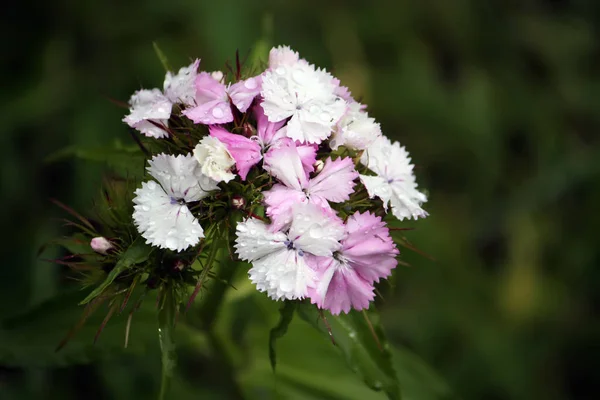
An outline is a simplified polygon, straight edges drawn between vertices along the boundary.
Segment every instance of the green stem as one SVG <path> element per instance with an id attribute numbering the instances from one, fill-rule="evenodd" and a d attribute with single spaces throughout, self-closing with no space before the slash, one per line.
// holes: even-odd
<path id="1" fill-rule="evenodd" d="M 158 332 L 161 351 L 162 372 L 161 375 L 161 384 L 159 400 L 163 400 L 167 398 L 167 394 L 169 390 L 171 381 L 176 364 L 176 358 L 175 345 L 173 335 L 174 323 L 176 311 L 175 309 L 176 305 L 174 299 L 173 290 L 169 285 L 163 289 L 164 293 L 164 301 L 158 313 Z"/>

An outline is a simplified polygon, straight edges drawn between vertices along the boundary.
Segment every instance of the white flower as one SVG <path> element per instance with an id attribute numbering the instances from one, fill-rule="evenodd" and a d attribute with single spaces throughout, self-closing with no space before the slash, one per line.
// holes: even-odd
<path id="1" fill-rule="evenodd" d="M 340 120 L 334 130 L 334 133 L 330 141 L 330 147 L 334 150 L 343 145 L 349 148 L 359 150 L 363 150 L 370 146 L 376 139 L 382 135 L 379 123 L 376 123 L 374 118 L 369 117 L 367 112 L 363 111 L 360 103 L 349 103 L 346 113 Z"/>
<path id="2" fill-rule="evenodd" d="M 307 295 L 308 288 L 316 286 L 316 277 L 314 269 L 315 256 L 330 256 L 340 248 L 339 240 L 343 239 L 344 231 L 343 225 L 339 219 L 323 214 L 316 206 L 308 204 L 298 204 L 294 209 L 294 215 L 289 231 L 271 233 L 265 223 L 256 219 L 250 219 L 237 224 L 236 252 L 242 260 L 251 261 L 253 266 L 249 271 L 249 277 L 260 292 L 267 292 L 268 296 L 276 300 L 285 299 L 301 299 Z"/>
<path id="3" fill-rule="evenodd" d="M 154 157 L 149 163 L 148 171 L 160 184 L 153 181 L 144 182 L 141 187 L 135 191 L 133 218 L 138 230 L 148 243 L 163 248 L 167 248 L 174 251 L 180 251 L 197 244 L 203 236 L 203 230 L 198 221 L 189 210 L 187 203 L 199 200 L 208 195 L 210 191 L 218 189 L 216 183 L 202 174 L 198 164 L 191 154 L 175 156 L 161 154 Z"/>
<path id="4" fill-rule="evenodd" d="M 174 103 L 182 103 L 186 105 L 193 105 L 196 91 L 195 86 L 195 81 L 200 60 L 196 59 L 194 63 L 186 67 L 181 68 L 175 76 L 170 71 L 166 73 L 164 84 L 164 92 L 167 98 Z"/>
<path id="5" fill-rule="evenodd" d="M 231 173 L 231 168 L 235 165 L 235 161 L 223 143 L 214 137 L 206 136 L 198 143 L 194 150 L 194 156 L 200 164 L 202 173 L 218 182 L 222 181 L 227 182 L 235 178 L 235 174 Z"/>
<path id="6" fill-rule="evenodd" d="M 377 174 L 377 176 L 360 175 L 361 180 L 365 186 L 371 198 L 377 196 L 382 200 L 386 209 L 390 203 L 393 215 L 399 219 L 425 217 L 429 214 L 421 208 L 421 204 L 427 201 L 426 196 L 417 190 L 417 185 L 413 171 L 413 167 L 408 152 L 397 142 L 391 143 L 387 137 L 381 136 L 361 156 L 361 163 Z"/>
<path id="7" fill-rule="evenodd" d="M 262 106 L 265 114 L 270 122 L 278 122 L 291 117 L 287 125 L 286 135 L 291 138 L 303 143 L 319 143 L 330 136 L 332 129 L 341 117 L 346 109 L 346 102 L 341 98 L 335 95 L 336 85 L 333 77 L 324 70 L 318 69 L 303 60 L 293 63 L 275 63 L 278 67 L 267 70 L 263 75 L 262 89 L 261 94 L 263 98 Z"/>
<path id="8" fill-rule="evenodd" d="M 299 61 L 299 53 L 295 52 L 288 46 L 278 46 L 271 49 L 269 53 L 269 68 L 274 69 L 280 66 L 285 65 L 293 65 Z"/>
<path id="9" fill-rule="evenodd" d="M 154 89 L 150 90 L 140 90 L 135 92 L 129 100 L 130 108 L 130 114 L 124 117 L 123 121 L 132 127 L 149 137 L 160 138 L 169 136 L 166 130 L 171 112 L 172 104 L 167 97 L 164 96 L 159 89 Z"/>

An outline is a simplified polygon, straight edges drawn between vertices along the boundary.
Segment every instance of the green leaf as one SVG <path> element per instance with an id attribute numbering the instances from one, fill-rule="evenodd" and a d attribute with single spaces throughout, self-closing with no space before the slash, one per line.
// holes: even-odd
<path id="1" fill-rule="evenodd" d="M 153 47 L 156 54 L 166 72 L 171 71 L 168 60 L 166 56 L 162 50 L 160 48 L 157 42 L 153 42 Z"/>
<path id="2" fill-rule="evenodd" d="M 280 309 L 280 319 L 277 325 L 270 331 L 269 338 L 269 355 L 271 366 L 273 371 L 275 371 L 276 365 L 276 355 L 275 346 L 277 339 L 283 337 L 287 332 L 288 327 L 293 318 L 294 312 L 296 308 L 296 302 L 286 301 Z"/>
<path id="3" fill-rule="evenodd" d="M 143 262 L 147 260 L 151 252 L 151 248 L 142 241 L 144 240 L 138 237 L 126 251 L 121 256 L 119 260 L 103 282 L 98 286 L 82 301 L 78 304 L 82 305 L 86 304 L 99 295 L 123 272 L 135 265 Z"/>
<path id="4" fill-rule="evenodd" d="M 89 148 L 84 148 L 76 146 L 70 146 L 48 156 L 44 161 L 48 163 L 56 162 L 72 158 L 77 158 L 86 161 L 91 161 L 104 163 L 118 172 L 129 175 L 139 175 L 144 173 L 144 168 L 145 158 L 138 146 L 125 146 L 120 141 L 116 141 L 112 146 L 108 146 Z"/>
<path id="5" fill-rule="evenodd" d="M 0 364 L 7 366 L 59 366 L 88 363 L 126 353 L 139 354 L 158 347 L 156 313 L 153 300 L 147 299 L 132 315 L 127 349 L 124 348 L 126 329 L 130 312 L 135 302 L 131 301 L 132 305 L 121 314 L 115 313 L 104 329 L 96 344 L 93 343 L 94 337 L 106 315 L 107 308 L 100 308 L 90 316 L 81 328 L 60 351 L 56 351 L 57 346 L 82 316 L 84 308 L 77 305 L 80 295 L 80 291 L 71 291 L 57 296 L 52 299 L 42 303 L 25 312 L 0 323 Z"/>
<path id="6" fill-rule="evenodd" d="M 400 399 L 400 389 L 396 373 L 393 367 L 389 345 L 385 339 L 381 327 L 378 323 L 378 317 L 374 311 L 361 313 L 353 310 L 349 313 L 336 316 L 326 313 L 321 314 L 314 305 L 306 303 L 300 303 L 297 308 L 298 314 L 307 322 L 326 335 L 331 335 L 337 347 L 343 355 L 348 366 L 355 372 L 361 376 L 367 386 L 376 391 L 383 390 L 390 399 Z"/>

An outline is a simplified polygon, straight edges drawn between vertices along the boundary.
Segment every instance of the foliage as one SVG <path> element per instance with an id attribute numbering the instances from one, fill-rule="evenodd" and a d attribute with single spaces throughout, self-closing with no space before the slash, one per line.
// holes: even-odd
<path id="1" fill-rule="evenodd" d="M 202 54 L 206 69 L 223 67 L 217 63 L 239 50 L 243 55 L 261 35 L 261 18 L 248 18 L 248 12 L 271 16 L 273 43 L 289 43 L 320 65 L 337 65 L 336 74 L 367 101 L 388 135 L 395 136 L 412 150 L 423 185 L 431 190 L 430 217 L 415 231 L 399 232 L 438 260 L 432 263 L 406 250 L 402 259 L 413 266 L 396 271 L 394 292 L 381 286 L 386 301 L 378 305 L 391 345 L 405 344 L 410 350 L 392 350 L 392 358 L 405 399 L 445 398 L 448 392 L 413 355 L 426 359 L 464 399 L 579 399 L 597 391 L 597 311 L 599 240 L 594 228 L 600 224 L 595 208 L 600 198 L 597 100 L 599 91 L 597 28 L 599 9 L 594 1 L 451 2 L 431 1 L 397 3 L 287 3 L 266 1 L 243 7 L 230 1 L 128 4 L 68 3 L 59 0 L 50 8 L 16 4 L 5 12 L 5 29 L 20 38 L 8 42 L 4 65 L 7 81 L 2 95 L 3 195 L 3 266 L 0 270 L 1 349 L 13 359 L 0 361 L 0 388 L 3 398 L 79 398 L 95 393 L 97 398 L 131 399 L 152 397 L 158 388 L 159 363 L 155 328 L 145 329 L 143 308 L 134 317 L 128 349 L 154 342 L 143 356 L 120 356 L 127 314 L 114 315 L 94 346 L 90 343 L 105 314 L 97 312 L 60 353 L 53 350 L 79 317 L 84 307 L 72 308 L 67 316 L 19 327 L 8 322 L 65 289 L 64 270 L 35 257 L 39 245 L 60 234 L 53 219 L 66 214 L 46 200 L 57 197 L 77 210 L 89 209 L 100 184 L 101 165 L 68 159 L 45 165 L 42 160 L 67 146 L 86 150 L 101 160 L 102 150 L 118 141 L 127 149 L 134 147 L 120 121 L 124 111 L 106 99 L 125 100 L 133 90 L 163 74 L 150 43 L 157 40 L 175 65 L 184 65 L 191 55 Z M 191 327 L 178 323 L 183 378 L 173 386 L 173 398 L 263 398 L 276 392 L 283 398 L 379 398 L 349 372 L 330 339 L 296 317 L 277 344 L 277 370 L 272 372 L 268 355 L 269 333 L 279 319 L 278 310 L 236 281 L 216 319 L 214 310 L 188 310 Z M 89 366 L 52 367 L 82 347 L 79 357 L 97 360 Z M 58 259 L 64 255 L 55 247 L 48 247 L 41 258 Z M 91 357 L 110 343 L 115 344 L 102 360 Z M 136 83 L 124 71 L 141 71 Z M 72 300 L 81 301 L 86 293 L 77 291 Z M 226 364 L 235 365 L 237 374 L 232 377 Z M 227 285 L 214 279 L 210 289 Z M 144 173 L 141 163 L 131 174 Z M 202 288 L 199 301 L 210 293 Z M 119 160 L 111 166 L 120 173 Z"/>

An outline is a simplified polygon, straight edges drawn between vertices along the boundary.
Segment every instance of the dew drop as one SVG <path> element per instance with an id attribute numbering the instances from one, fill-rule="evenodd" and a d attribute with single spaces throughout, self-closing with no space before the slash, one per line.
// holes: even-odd
<path id="1" fill-rule="evenodd" d="M 212 111 L 212 115 L 216 118 L 220 119 L 221 118 L 224 116 L 224 113 L 222 109 L 220 108 L 214 108 Z"/>
<path id="2" fill-rule="evenodd" d="M 248 78 L 244 83 L 244 85 L 247 89 L 252 90 L 257 88 L 258 86 L 258 84 L 255 78 Z"/>

